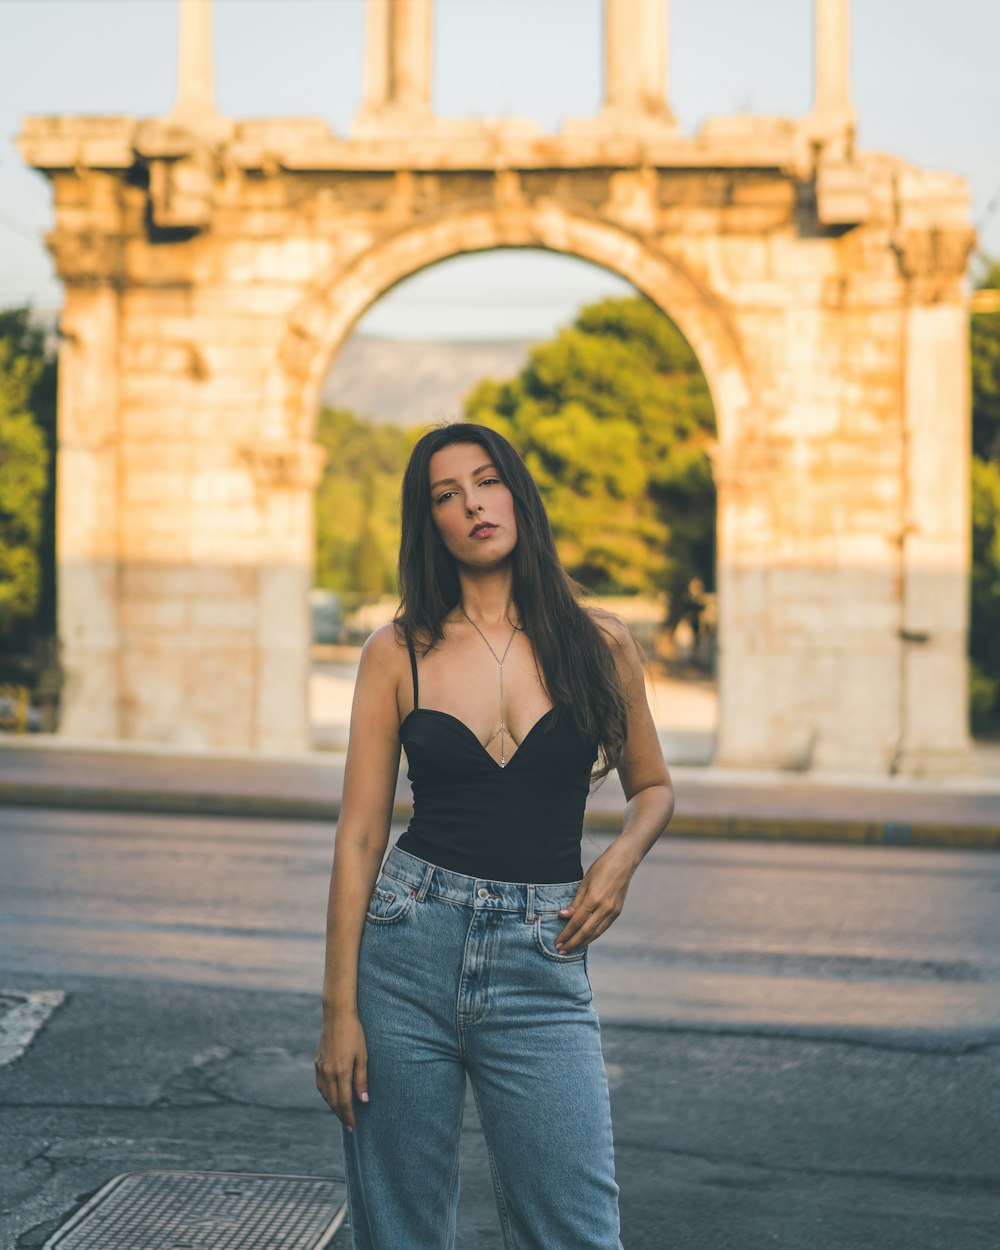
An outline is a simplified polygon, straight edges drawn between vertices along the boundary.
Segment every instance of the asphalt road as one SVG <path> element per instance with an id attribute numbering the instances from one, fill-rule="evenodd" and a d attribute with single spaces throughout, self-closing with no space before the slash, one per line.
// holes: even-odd
<path id="1" fill-rule="evenodd" d="M 755 1250 L 776 1246 L 807 1250 L 996 1250 L 1000 1237 L 1000 856 L 983 852 L 662 840 L 635 876 L 624 915 L 591 949 L 590 965 L 610 1078 L 625 1250 Z M 0 1247 L 33 1250 L 88 1196 L 117 1173 L 150 1166 L 335 1175 L 341 1169 L 339 1126 L 314 1091 L 313 1071 L 332 830 L 320 824 L 0 808 L 0 990 L 61 991 L 64 995 L 23 1055 L 0 1069 Z M 485 1148 L 470 1097 L 463 1136 L 459 1250 L 501 1250 Z M 605 844 L 588 836 L 587 860 Z"/>

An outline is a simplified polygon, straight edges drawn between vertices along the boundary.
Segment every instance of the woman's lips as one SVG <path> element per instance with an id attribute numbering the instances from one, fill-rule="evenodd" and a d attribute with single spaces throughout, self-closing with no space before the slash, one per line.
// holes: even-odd
<path id="1" fill-rule="evenodd" d="M 472 532 L 470 537 L 474 539 L 485 539 L 490 537 L 494 534 L 498 527 L 495 525 L 486 525 Z"/>

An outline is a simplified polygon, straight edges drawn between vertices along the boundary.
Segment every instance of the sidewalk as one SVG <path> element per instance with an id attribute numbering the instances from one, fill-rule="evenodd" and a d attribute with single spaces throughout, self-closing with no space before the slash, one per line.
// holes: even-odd
<path id="1" fill-rule="evenodd" d="M 0 804 L 86 809 L 336 821 L 339 815 L 345 756 L 341 753 L 266 756 L 255 753 L 205 752 L 195 754 L 134 743 L 100 746 L 38 735 L 27 738 L 0 737 Z M 670 827 L 671 835 L 886 843 L 1000 849 L 1000 751 L 984 749 L 983 776 L 946 781 L 741 771 L 683 765 L 673 768 L 678 808 Z M 613 833 L 619 830 L 625 797 L 614 774 L 589 799 L 586 821 L 588 831 Z M 394 822 L 405 823 L 411 804 L 404 759 L 397 788 Z"/>

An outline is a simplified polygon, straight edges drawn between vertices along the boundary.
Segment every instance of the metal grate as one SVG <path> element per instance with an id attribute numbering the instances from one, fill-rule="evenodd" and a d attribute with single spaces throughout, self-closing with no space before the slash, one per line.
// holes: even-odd
<path id="1" fill-rule="evenodd" d="M 318 1250 L 328 1246 L 346 1215 L 346 1185 L 332 1178 L 196 1171 L 148 1171 L 124 1173 L 108 1183 L 45 1244 L 44 1250 Z"/>

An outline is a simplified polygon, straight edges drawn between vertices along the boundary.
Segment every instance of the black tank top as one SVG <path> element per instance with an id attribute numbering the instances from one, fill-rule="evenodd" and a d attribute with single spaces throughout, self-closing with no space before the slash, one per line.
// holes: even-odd
<path id="1" fill-rule="evenodd" d="M 498 764 L 466 724 L 449 713 L 419 707 L 416 654 L 408 639 L 415 706 L 399 727 L 413 793 L 413 817 L 396 844 L 402 849 L 449 870 L 489 880 L 528 883 L 572 882 L 583 876 L 580 850 L 583 818 L 591 771 L 598 752 L 595 744 L 586 744 L 555 707 L 544 714 L 524 737 L 504 768 Z"/>

